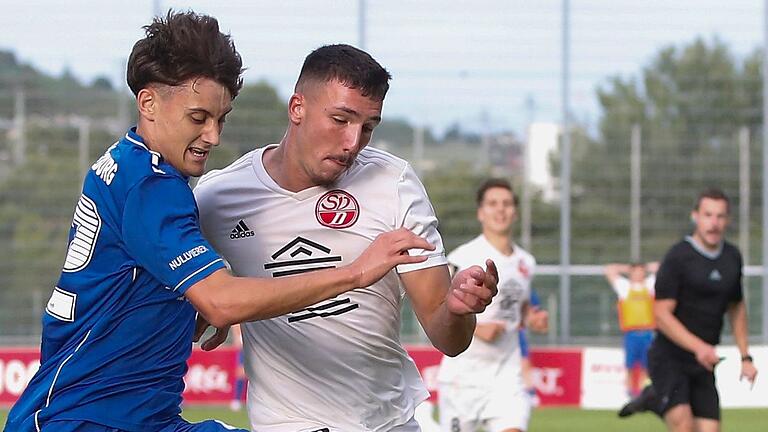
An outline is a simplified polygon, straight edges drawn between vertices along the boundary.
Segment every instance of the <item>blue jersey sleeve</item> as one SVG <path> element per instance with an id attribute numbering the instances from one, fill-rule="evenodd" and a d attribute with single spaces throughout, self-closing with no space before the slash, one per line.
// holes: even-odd
<path id="1" fill-rule="evenodd" d="M 191 286 L 217 270 L 225 267 L 223 261 L 201 234 L 197 209 L 191 189 L 179 178 L 160 176 L 153 176 L 147 178 L 132 189 L 127 196 L 123 215 L 122 228 L 124 241 L 129 253 L 139 265 L 168 287 L 183 294 Z"/>
<path id="2" fill-rule="evenodd" d="M 542 304 L 539 297 L 536 292 L 532 289 L 531 288 L 530 296 L 530 300 L 529 302 L 531 306 L 538 307 Z"/>

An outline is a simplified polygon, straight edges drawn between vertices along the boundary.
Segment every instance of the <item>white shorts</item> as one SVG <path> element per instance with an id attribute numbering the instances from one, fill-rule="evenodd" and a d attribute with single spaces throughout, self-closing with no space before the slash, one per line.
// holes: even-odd
<path id="1" fill-rule="evenodd" d="M 338 429 L 326 427 L 318 427 L 318 425 L 295 423 L 289 423 L 291 424 L 277 425 L 273 427 L 257 429 L 252 429 L 255 431 L 276 431 L 305 432 L 349 432 Z M 409 421 L 402 425 L 397 426 L 389 430 L 388 432 L 423 432 L 415 418 L 411 418 Z"/>
<path id="2" fill-rule="evenodd" d="M 488 432 L 499 432 L 509 429 L 527 430 L 531 411 L 531 400 L 529 395 L 520 389 L 513 388 L 504 394 L 500 391 L 490 392 L 486 389 L 478 388 L 441 385 L 439 396 L 440 418 L 440 431 L 445 432 L 475 432 L 481 430 Z"/>

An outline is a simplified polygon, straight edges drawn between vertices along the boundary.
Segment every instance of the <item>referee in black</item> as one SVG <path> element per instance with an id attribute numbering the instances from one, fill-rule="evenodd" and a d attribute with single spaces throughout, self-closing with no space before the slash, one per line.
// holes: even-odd
<path id="1" fill-rule="evenodd" d="M 627 404 L 619 413 L 621 417 L 640 411 L 651 410 L 663 417 L 669 431 L 701 432 L 720 431 L 720 404 L 715 382 L 714 368 L 720 360 L 714 347 L 720 342 L 724 313 L 728 314 L 735 342 L 741 355 L 741 377 L 753 382 L 757 373 L 748 350 L 748 326 L 742 286 L 742 258 L 738 249 L 723 239 L 729 220 L 730 202 L 720 189 L 707 189 L 698 196 L 690 218 L 695 225 L 693 234 L 674 245 L 667 253 L 657 273 L 654 310 L 657 326 L 657 335 L 649 351 L 649 368 L 652 384 L 636 399 Z"/>

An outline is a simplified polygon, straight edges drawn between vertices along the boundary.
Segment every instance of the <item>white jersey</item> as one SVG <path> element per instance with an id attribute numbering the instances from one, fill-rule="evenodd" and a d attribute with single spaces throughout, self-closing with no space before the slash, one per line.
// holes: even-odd
<path id="1" fill-rule="evenodd" d="M 248 403 L 252 426 L 255 430 L 273 432 L 329 429 L 333 431 L 388 431 L 411 420 L 416 406 L 429 396 L 415 365 L 399 341 L 401 305 L 404 293 L 397 274 L 447 264 L 433 208 L 420 181 L 406 162 L 383 151 L 367 148 L 360 152 L 354 164 L 332 187 L 317 186 L 295 193 L 281 188 L 266 172 L 262 160 L 264 149 L 253 150 L 225 169 L 211 172 L 202 178 L 195 189 L 203 232 L 218 252 L 225 256 L 236 276 L 279 277 L 350 264 L 379 234 L 405 226 L 437 247 L 435 251 L 416 251 L 429 257 L 426 262 L 400 266 L 372 286 L 352 291 L 302 310 L 273 319 L 244 323 L 243 329 L 246 370 L 250 379 Z"/>
<path id="2" fill-rule="evenodd" d="M 489 258 L 495 262 L 499 272 L 498 294 L 483 312 L 477 315 L 478 324 L 486 322 L 503 322 L 506 328 L 497 339 L 490 343 L 474 338 L 466 351 L 456 357 L 443 357 L 437 381 L 465 386 L 475 386 L 486 387 L 491 382 L 499 382 L 502 378 L 518 381 L 520 364 L 520 351 L 518 330 L 521 322 L 522 304 L 530 300 L 530 284 L 536 264 L 533 256 L 515 244 L 513 253 L 508 256 L 501 253 L 481 234 L 471 241 L 460 246 L 448 256 L 448 261 L 460 271 L 474 265 L 484 266 L 484 261 Z"/>
<path id="3" fill-rule="evenodd" d="M 644 279 L 644 282 L 639 284 L 633 283 L 628 278 L 621 276 L 617 277 L 611 285 L 617 295 L 619 300 L 623 300 L 627 298 L 631 289 L 643 289 L 648 291 L 651 295 L 655 295 L 655 274 L 651 274 Z"/>

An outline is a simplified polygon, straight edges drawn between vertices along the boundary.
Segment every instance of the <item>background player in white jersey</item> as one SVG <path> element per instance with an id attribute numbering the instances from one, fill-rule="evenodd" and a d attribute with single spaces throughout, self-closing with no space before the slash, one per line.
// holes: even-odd
<path id="1" fill-rule="evenodd" d="M 401 266 L 375 284 L 271 320 L 242 324 L 249 382 L 248 406 L 252 427 L 260 432 L 333 431 L 418 431 L 413 409 L 429 396 L 415 366 L 398 339 L 403 293 L 407 294 L 420 321 L 433 344 L 447 355 L 456 355 L 468 347 L 475 324 L 475 313 L 483 310 L 496 292 L 496 271 L 491 261 L 487 271 L 477 265 L 458 274 L 452 285 L 433 209 L 422 185 L 408 163 L 383 151 L 366 148 L 374 128 L 378 125 L 390 75 L 366 52 L 347 45 L 330 45 L 315 50 L 306 59 L 288 106 L 289 125 L 282 142 L 250 152 L 228 167 L 205 175 L 195 189 L 204 233 L 237 274 L 277 277 L 341 265 L 354 259 L 380 233 L 404 226 L 437 246 L 437 250 L 418 253 L 428 258 L 423 263 Z"/>
<path id="2" fill-rule="evenodd" d="M 484 257 L 491 257 L 498 267 L 498 296 L 483 313 L 478 315 L 473 341 L 465 352 L 454 358 L 443 357 L 438 377 L 441 430 L 447 432 L 487 431 L 496 432 L 525 431 L 527 427 L 531 408 L 531 401 L 523 381 L 518 330 L 523 321 L 532 331 L 544 332 L 548 328 L 548 313 L 529 305 L 531 281 L 536 264 L 534 257 L 514 243 L 511 236 L 513 223 L 517 214 L 517 202 L 508 181 L 501 179 L 489 179 L 477 191 L 477 216 L 482 228 L 482 234 L 454 250 L 448 257 L 449 263 L 460 271 L 482 262 Z"/>
<path id="3" fill-rule="evenodd" d="M 180 416 L 186 362 L 192 350 L 196 310 L 217 327 L 244 320 L 274 317 L 357 287 L 368 286 L 398 264 L 424 262 L 424 258 L 402 255 L 408 247 L 432 248 L 426 241 L 404 230 L 383 235 L 350 266 L 286 280 L 238 278 L 232 276 L 200 232 L 197 209 L 187 178 L 202 175 L 209 152 L 218 144 L 223 122 L 241 86 L 242 62 L 229 36 L 221 33 L 215 18 L 188 12 L 159 17 L 146 27 L 146 37 L 136 42 L 128 63 L 128 82 L 137 99 L 138 125 L 105 152 L 86 175 L 81 196 L 75 209 L 66 259 L 44 314 L 40 368 L 9 413 L 6 432 L 118 432 L 122 431 L 207 432 L 234 430 L 213 420 L 191 425 Z M 207 350 L 222 342 L 227 332 L 218 332 L 202 345 Z"/>

